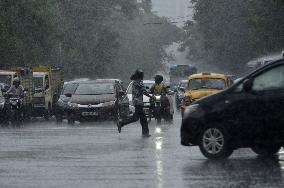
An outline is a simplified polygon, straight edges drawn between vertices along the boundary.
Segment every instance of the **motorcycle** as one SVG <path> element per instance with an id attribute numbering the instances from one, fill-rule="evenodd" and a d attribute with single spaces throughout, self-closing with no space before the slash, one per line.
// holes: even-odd
<path id="1" fill-rule="evenodd" d="M 157 121 L 157 123 L 161 123 L 161 120 L 164 119 L 164 120 L 169 122 L 172 121 L 173 117 L 173 116 L 170 112 L 170 104 L 168 99 L 166 95 L 167 94 L 158 95 L 160 94 L 154 94 L 155 98 L 151 100 L 151 109 L 152 117 L 154 117 Z"/>
<path id="2" fill-rule="evenodd" d="M 11 97 L 13 96 L 9 95 L 10 94 L 6 95 L 6 102 L 5 108 L 7 116 L 7 122 L 9 122 L 13 125 L 16 126 L 20 126 L 23 122 L 24 118 L 23 105 L 23 99 L 19 97 Z"/>

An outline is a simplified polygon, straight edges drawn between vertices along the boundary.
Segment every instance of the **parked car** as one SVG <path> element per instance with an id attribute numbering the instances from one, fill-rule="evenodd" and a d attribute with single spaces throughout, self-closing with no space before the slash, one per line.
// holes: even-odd
<path id="1" fill-rule="evenodd" d="M 175 96 L 176 108 L 179 109 L 180 109 L 181 103 L 181 102 L 184 97 L 185 88 L 187 87 L 188 80 L 181 80 L 178 85 L 176 89 L 175 90 L 176 94 Z"/>
<path id="2" fill-rule="evenodd" d="M 270 63 L 245 76 L 231 87 L 223 91 L 218 93 L 194 102 L 185 109 L 184 116 L 181 127 L 181 144 L 185 146 L 199 146 L 203 155 L 210 159 L 216 159 L 229 157 L 235 149 L 242 148 L 250 148 L 256 153 L 260 155 L 273 155 L 277 153 L 280 148 L 284 146 L 284 118 L 283 114 L 284 104 L 284 60 L 282 59 Z"/>
<path id="3" fill-rule="evenodd" d="M 184 109 L 188 106 L 194 101 L 202 98 L 219 92 L 229 87 L 232 83 L 230 79 L 227 75 L 223 74 L 211 73 L 201 73 L 197 74 L 194 74 L 188 77 L 187 87 L 185 89 L 185 93 L 181 103 L 181 111 L 183 117 L 183 115 Z"/>
<path id="4" fill-rule="evenodd" d="M 70 101 L 71 97 L 75 92 L 78 86 L 80 81 L 76 81 L 76 80 L 74 81 L 66 82 L 64 83 L 62 92 L 56 104 L 56 111 L 55 115 L 57 122 L 62 122 L 62 120 L 67 118 L 67 110 L 68 102 Z"/>
<path id="5" fill-rule="evenodd" d="M 149 120 L 151 119 L 150 110 L 150 98 L 144 95 L 143 97 L 144 107 L 144 111 L 146 115 L 149 119 Z M 132 109 L 134 109 L 132 102 L 132 86 L 133 82 L 131 82 L 128 86 L 126 91 L 129 101 L 131 110 Z M 174 113 L 173 103 L 173 99 L 172 95 L 167 95 L 168 100 L 169 98 L 170 108 L 170 114 L 173 115 Z M 148 91 L 155 82 L 151 80 L 143 80 L 143 83 Z"/>
<path id="6" fill-rule="evenodd" d="M 74 94 L 70 95 L 71 99 L 68 103 L 67 110 L 67 114 L 68 123 L 72 124 L 76 121 L 99 120 L 108 120 L 113 119 L 115 120 L 121 116 L 128 116 L 129 112 L 129 102 L 127 97 L 124 97 L 125 93 L 121 84 L 114 80 L 96 80 L 94 81 L 80 82 L 75 90 Z"/>

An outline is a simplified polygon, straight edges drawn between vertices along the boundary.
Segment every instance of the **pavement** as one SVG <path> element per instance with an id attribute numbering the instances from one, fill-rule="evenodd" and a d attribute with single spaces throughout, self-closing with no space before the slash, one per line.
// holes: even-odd
<path id="1" fill-rule="evenodd" d="M 176 112 L 173 124 L 163 122 L 159 125 L 153 120 L 149 125 L 151 137 L 145 139 L 141 135 L 141 127 L 139 123 L 134 123 L 123 128 L 120 135 L 117 131 L 117 126 L 112 122 L 103 122 L 77 123 L 73 126 L 69 126 L 66 121 L 59 125 L 53 120 L 48 122 L 38 119 L 20 128 L 0 128 L 0 188 L 39 188 L 44 187 L 77 188 L 102 187 L 145 188 L 184 187 L 211 188 L 268 187 L 283 187 L 284 154 L 282 150 L 276 158 L 260 158 L 249 149 L 237 149 L 229 159 L 220 161 L 209 161 L 200 152 L 198 147 L 185 147 L 180 145 L 179 132 L 181 119 L 180 114 Z"/>

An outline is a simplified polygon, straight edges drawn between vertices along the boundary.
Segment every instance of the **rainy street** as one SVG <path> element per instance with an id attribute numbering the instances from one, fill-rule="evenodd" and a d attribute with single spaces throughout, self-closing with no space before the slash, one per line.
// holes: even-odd
<path id="1" fill-rule="evenodd" d="M 228 160 L 216 161 L 211 161 L 202 156 L 197 147 L 188 148 L 180 145 L 179 132 L 181 117 L 176 113 L 173 124 L 164 124 L 158 125 L 154 120 L 149 125 L 152 136 L 148 138 L 141 138 L 141 129 L 139 123 L 135 123 L 123 128 L 122 133 L 118 134 L 115 124 L 111 122 L 75 124 L 74 126 L 70 126 L 65 122 L 58 124 L 54 121 L 35 120 L 21 128 L 0 128 L 0 187 L 19 187 L 23 188 L 38 187 L 112 187 L 116 185 L 120 187 L 219 187 L 284 187 L 282 175 L 283 171 L 282 154 L 273 159 L 266 159 L 260 158 L 248 149 L 237 150 Z"/>

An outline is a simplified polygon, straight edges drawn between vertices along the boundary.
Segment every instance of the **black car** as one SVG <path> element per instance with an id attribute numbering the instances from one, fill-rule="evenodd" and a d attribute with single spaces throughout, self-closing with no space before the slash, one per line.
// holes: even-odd
<path id="1" fill-rule="evenodd" d="M 203 155 L 210 159 L 216 159 L 229 157 L 236 148 L 250 148 L 256 153 L 260 155 L 272 155 L 277 153 L 284 144 L 284 63 L 284 59 L 273 62 L 255 71 L 244 77 L 229 88 L 221 92 L 194 102 L 185 110 L 181 128 L 181 144 L 185 146 L 199 146 Z"/>
<path id="2" fill-rule="evenodd" d="M 74 121 L 78 121 L 101 120 L 118 120 L 129 116 L 129 101 L 122 86 L 121 82 L 114 80 L 106 79 L 102 79 L 104 80 L 99 80 L 83 82 L 79 83 L 73 95 L 69 94 L 67 95 L 72 97 L 71 98 L 67 106 L 67 115 L 68 123 L 73 125 Z"/>
<path id="3" fill-rule="evenodd" d="M 176 93 L 175 98 L 176 108 L 179 109 L 180 109 L 181 102 L 184 97 L 185 88 L 188 82 L 188 80 L 181 80 L 178 85 L 176 89 L 175 90 Z"/>

